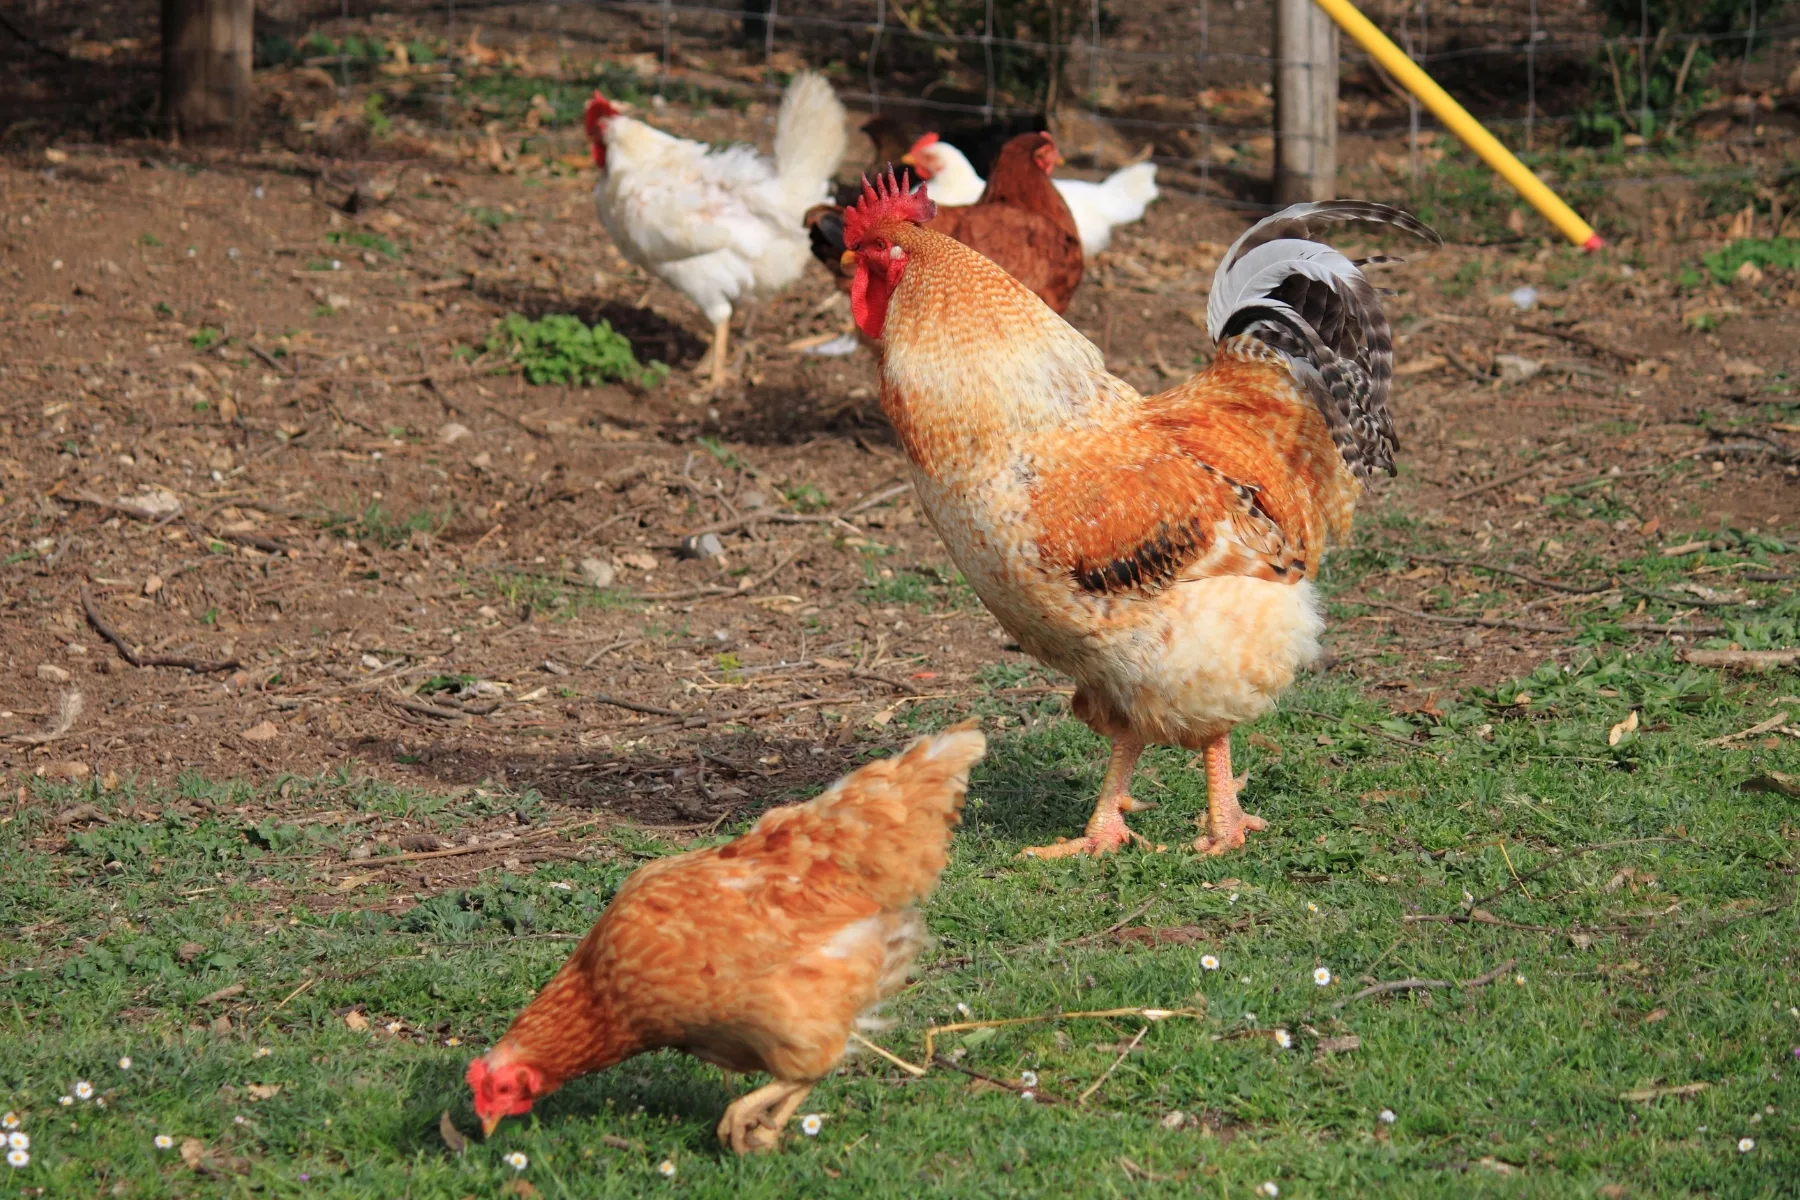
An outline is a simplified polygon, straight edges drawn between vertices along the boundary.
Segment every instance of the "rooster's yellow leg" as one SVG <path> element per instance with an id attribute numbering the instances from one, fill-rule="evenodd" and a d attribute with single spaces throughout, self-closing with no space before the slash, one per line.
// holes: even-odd
<path id="1" fill-rule="evenodd" d="M 1082 838 L 1072 840 L 1062 839 L 1051 845 L 1027 848 L 1020 852 L 1023 857 L 1057 858 L 1086 853 L 1097 857 L 1116 850 L 1128 842 L 1150 843 L 1124 825 L 1123 813 L 1153 807 L 1134 800 L 1129 794 L 1129 786 L 1135 766 L 1143 750 L 1142 739 L 1127 733 L 1114 739 L 1109 767 L 1093 814 Z"/>
<path id="2" fill-rule="evenodd" d="M 1247 780 L 1247 775 L 1234 777 L 1231 769 L 1229 733 L 1208 742 L 1204 750 L 1208 789 L 1207 832 L 1195 840 L 1194 848 L 1202 853 L 1215 855 L 1244 845 L 1246 831 L 1266 829 L 1267 820 L 1244 813 L 1238 802 L 1238 792 Z"/>

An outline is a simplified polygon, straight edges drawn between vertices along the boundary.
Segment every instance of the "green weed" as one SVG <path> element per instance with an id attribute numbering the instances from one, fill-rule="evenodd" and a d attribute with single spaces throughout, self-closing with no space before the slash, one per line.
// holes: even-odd
<path id="1" fill-rule="evenodd" d="M 200 326 L 189 338 L 190 345 L 197 351 L 203 352 L 213 346 L 223 335 L 223 331 L 217 327 L 209 326 Z"/>
<path id="2" fill-rule="evenodd" d="M 591 386 L 620 379 L 649 388 L 668 376 L 669 367 L 654 359 L 647 365 L 638 364 L 629 341 L 604 320 L 591 327 L 569 314 L 551 314 L 533 322 L 515 312 L 502 320 L 486 344 L 488 352 L 502 352 L 522 367 L 526 379 L 531 383 Z"/>
<path id="3" fill-rule="evenodd" d="M 1731 282 L 1740 268 L 1747 263 L 1752 263 L 1761 269 L 1777 269 L 1791 272 L 1800 270 L 1800 239 L 1788 238 L 1742 238 L 1731 242 L 1721 249 L 1705 255 L 1702 261 L 1716 282 L 1723 284 Z"/>

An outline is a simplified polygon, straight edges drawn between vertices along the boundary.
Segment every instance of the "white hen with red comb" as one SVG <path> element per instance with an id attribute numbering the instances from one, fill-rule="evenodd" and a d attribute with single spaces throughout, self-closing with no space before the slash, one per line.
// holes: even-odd
<path id="1" fill-rule="evenodd" d="M 601 179 L 595 190 L 597 216 L 625 257 L 694 302 L 712 323 L 711 380 L 715 387 L 725 378 L 728 325 L 736 303 L 773 295 L 799 279 L 811 252 L 801 215 L 825 196 L 846 148 L 845 111 L 824 78 L 804 72 L 787 88 L 778 114 L 773 157 L 744 144 L 717 150 L 706 143 L 674 137 L 624 114 L 597 92 L 587 108 L 586 125 Z"/>

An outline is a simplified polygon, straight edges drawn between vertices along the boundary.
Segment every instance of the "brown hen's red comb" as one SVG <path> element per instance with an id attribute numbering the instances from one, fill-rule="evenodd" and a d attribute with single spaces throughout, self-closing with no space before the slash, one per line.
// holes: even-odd
<path id="1" fill-rule="evenodd" d="M 937 205 L 928 198 L 925 185 L 921 184 L 916 192 L 911 190 L 910 170 L 903 173 L 897 181 L 891 165 L 886 173 L 878 176 L 872 185 L 866 175 L 863 180 L 863 192 L 859 201 L 844 211 L 844 236 L 846 246 L 854 248 L 878 224 L 891 220 L 923 224 L 937 216 Z"/>

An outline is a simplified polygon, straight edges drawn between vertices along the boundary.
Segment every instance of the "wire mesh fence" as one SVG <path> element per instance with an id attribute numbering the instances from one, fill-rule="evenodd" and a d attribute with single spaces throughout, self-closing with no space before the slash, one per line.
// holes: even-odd
<path id="1" fill-rule="evenodd" d="M 549 5 L 467 0 L 269 0 L 258 12 L 258 133 L 269 138 L 357 119 L 377 138 L 397 127 L 431 134 L 518 133 L 556 154 L 581 149 L 580 107 L 595 86 L 646 102 L 750 109 L 763 118 L 787 77 L 804 65 L 826 71 L 852 108 L 904 117 L 920 127 L 1042 115 L 1075 166 L 1103 170 L 1146 154 L 1160 165 L 1160 183 L 1238 206 L 1267 205 L 1276 146 L 1272 4 L 1237 0 L 709 0 L 577 0 Z M 1659 0 L 1383 0 L 1367 14 L 1538 172 L 1602 227 L 1662 223 L 1674 236 L 1731 219 L 1740 232 L 1794 230 L 1800 192 L 1800 18 L 1768 0 L 1722 0 L 1703 10 Z M 1523 235 L 1535 219 L 1362 52 L 1345 39 L 1338 69 L 1339 193 L 1397 200 L 1425 210 L 1456 237 L 1503 241 Z M 136 18 L 97 5 L 33 3 L 6 22 L 5 53 L 40 70 L 122 76 L 154 56 L 155 28 L 108 28 Z M 121 95 L 122 122 L 154 130 L 154 96 Z M 5 138 L 29 137 L 14 121 Z"/>

